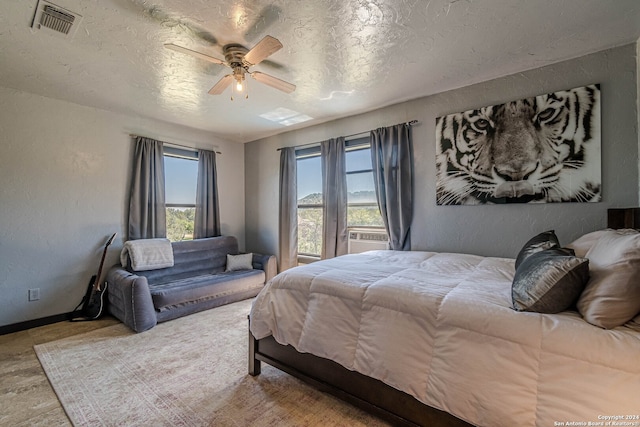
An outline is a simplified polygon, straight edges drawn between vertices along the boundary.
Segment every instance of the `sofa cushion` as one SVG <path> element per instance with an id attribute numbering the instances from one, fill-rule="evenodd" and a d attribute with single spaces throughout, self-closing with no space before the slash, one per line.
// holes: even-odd
<path id="1" fill-rule="evenodd" d="M 208 274 L 157 284 L 149 284 L 149 288 L 155 309 L 161 311 L 169 309 L 173 306 L 206 299 L 216 298 L 229 293 L 234 293 L 264 286 L 265 276 L 264 270 L 244 270 L 224 273 Z"/>
<path id="2" fill-rule="evenodd" d="M 232 255 L 227 253 L 227 259 L 226 272 L 232 271 L 245 270 L 249 270 L 253 269 L 252 261 L 253 257 L 253 253 L 246 253 L 248 254 Z"/>

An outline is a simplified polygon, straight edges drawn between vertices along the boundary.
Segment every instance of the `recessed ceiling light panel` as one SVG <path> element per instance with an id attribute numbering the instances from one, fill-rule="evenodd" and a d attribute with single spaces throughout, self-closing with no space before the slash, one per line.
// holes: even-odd
<path id="1" fill-rule="evenodd" d="M 282 107 L 270 112 L 262 114 L 259 116 L 266 119 L 280 124 L 285 126 L 289 126 L 295 124 L 303 122 L 314 119 L 307 115 Z"/>

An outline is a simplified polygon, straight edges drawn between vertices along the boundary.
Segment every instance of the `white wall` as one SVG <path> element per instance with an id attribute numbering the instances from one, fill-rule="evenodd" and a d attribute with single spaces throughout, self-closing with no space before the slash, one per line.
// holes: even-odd
<path id="1" fill-rule="evenodd" d="M 119 235 L 110 249 L 106 267 L 116 263 L 127 229 L 128 195 L 133 144 L 129 132 L 199 148 L 215 149 L 223 153 L 218 162 L 221 226 L 223 234 L 235 235 L 244 249 L 244 146 L 221 140 L 205 132 L 138 117 L 131 117 L 0 87 L 0 326 L 71 311 L 81 301 L 91 276 L 96 273 L 105 242 L 114 231 Z M 40 301 L 29 302 L 27 297 L 29 288 L 41 288 Z"/>
<path id="2" fill-rule="evenodd" d="M 606 208 L 638 206 L 638 62 L 636 58 L 636 45 L 632 44 L 537 69 L 399 104 L 367 113 L 264 139 L 246 144 L 245 156 L 246 190 L 246 233 L 248 250 L 278 253 L 278 187 L 279 147 L 317 142 L 332 137 L 352 134 L 415 119 L 421 123 L 413 128 L 414 158 L 415 162 L 414 209 L 411 237 L 412 249 L 474 253 L 484 255 L 514 257 L 521 246 L 534 234 L 549 229 L 555 229 L 561 241 L 567 243 L 584 233 L 606 226 Z M 577 87 L 600 82 L 602 99 L 602 203 L 574 203 L 462 206 L 435 206 L 435 119 L 439 116 L 565 89 Z"/>

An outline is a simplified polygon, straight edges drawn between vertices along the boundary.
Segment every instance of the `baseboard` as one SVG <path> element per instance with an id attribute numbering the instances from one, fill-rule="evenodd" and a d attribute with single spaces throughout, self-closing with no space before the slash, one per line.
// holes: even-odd
<path id="1" fill-rule="evenodd" d="M 3 326 L 0 326 L 0 335 L 3 335 L 17 332 L 33 328 L 69 320 L 69 319 L 74 316 L 79 312 L 68 312 L 70 313 L 65 313 L 49 316 L 42 318 L 25 321 Z"/>

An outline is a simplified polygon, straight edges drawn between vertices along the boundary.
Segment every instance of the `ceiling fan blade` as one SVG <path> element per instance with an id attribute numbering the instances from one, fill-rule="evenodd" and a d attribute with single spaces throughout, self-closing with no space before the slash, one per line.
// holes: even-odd
<path id="1" fill-rule="evenodd" d="M 232 75 L 228 74 L 223 77 L 210 89 L 208 93 L 212 95 L 218 95 L 222 93 L 232 82 L 234 80 Z"/>
<path id="2" fill-rule="evenodd" d="M 247 53 L 244 57 L 244 61 L 250 65 L 255 65 L 257 64 L 283 47 L 279 40 L 273 37 L 267 35 Z"/>
<path id="3" fill-rule="evenodd" d="M 164 44 L 165 48 L 182 53 L 198 58 L 217 64 L 224 65 L 228 64 L 224 61 L 219 59 L 199 52 L 189 49 L 173 44 Z"/>
<path id="4" fill-rule="evenodd" d="M 282 9 L 280 7 L 273 5 L 268 5 L 262 9 L 252 23 L 247 27 L 248 29 L 245 35 L 245 40 L 252 42 L 266 29 L 277 21 L 282 13 Z"/>
<path id="5" fill-rule="evenodd" d="M 286 93 L 291 93 L 296 90 L 296 85 L 287 82 L 267 74 L 256 71 L 251 73 L 250 73 L 253 78 L 258 81 L 274 88 L 282 91 Z"/>

